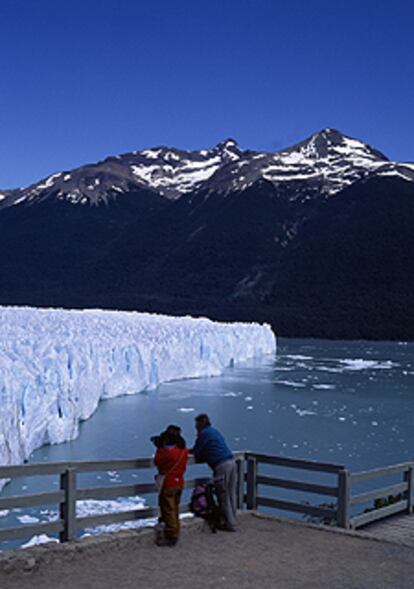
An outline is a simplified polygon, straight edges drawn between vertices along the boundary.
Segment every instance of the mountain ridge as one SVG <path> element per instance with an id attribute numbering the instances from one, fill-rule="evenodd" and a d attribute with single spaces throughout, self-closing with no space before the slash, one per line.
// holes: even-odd
<path id="1" fill-rule="evenodd" d="M 410 181 L 414 181 L 414 165 L 389 161 L 380 151 L 363 142 L 352 138 L 334 129 L 327 128 L 290 147 L 274 152 L 262 152 L 250 150 L 242 150 L 234 139 L 228 138 L 209 149 L 197 150 L 185 150 L 164 146 L 107 157 L 98 162 L 81 166 L 72 170 L 56 172 L 29 187 L 0 192 L 0 207 L 31 203 L 54 194 L 56 198 L 66 199 L 73 204 L 94 205 L 105 203 L 132 190 L 145 189 L 156 192 L 167 198 L 175 199 L 189 192 L 212 190 L 227 193 L 245 189 L 262 178 L 276 184 L 306 180 L 313 189 L 328 196 L 336 193 L 367 175 L 386 174 L 400 175 Z"/>

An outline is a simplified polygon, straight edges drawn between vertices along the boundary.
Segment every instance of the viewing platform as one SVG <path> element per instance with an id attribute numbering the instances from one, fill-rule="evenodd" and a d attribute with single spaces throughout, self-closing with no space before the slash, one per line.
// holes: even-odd
<path id="1" fill-rule="evenodd" d="M 340 589 L 408 589 L 413 587 L 414 565 L 414 520 L 412 516 L 413 480 L 413 463 L 405 463 L 353 474 L 340 465 L 246 452 L 235 453 L 238 466 L 238 499 L 240 527 L 236 533 L 220 532 L 213 534 L 201 520 L 185 521 L 179 544 L 175 548 L 154 546 L 154 530 L 146 528 L 78 539 L 83 529 L 110 523 L 147 519 L 157 515 L 154 482 L 140 482 L 146 475 L 152 478 L 154 471 L 151 459 L 35 464 L 0 467 L 0 478 L 57 475 L 61 488 L 52 492 L 15 496 L 0 495 L 0 510 L 56 503 L 59 507 L 59 515 L 55 520 L 6 528 L 0 524 L 0 543 L 40 534 L 57 535 L 60 542 L 19 550 L 5 550 L 0 556 L 0 589 L 34 588 L 63 589 L 76 587 L 125 588 L 141 586 L 155 588 L 175 585 L 180 587 L 273 588 Z M 125 512 L 92 514 L 80 518 L 76 508 L 78 501 L 93 498 L 97 500 L 131 495 L 149 495 L 148 507 Z M 100 487 L 84 487 L 81 473 L 110 470 L 140 471 L 139 483 Z M 206 481 L 207 477 L 189 478 L 194 464 L 193 460 L 186 481 L 187 496 L 196 482 Z M 280 512 L 302 515 L 307 521 L 280 517 Z M 183 513 L 189 510 L 185 499 L 182 506 Z"/>
<path id="2" fill-rule="evenodd" d="M 184 524 L 180 541 L 174 548 L 159 548 L 154 545 L 153 530 L 126 531 L 83 539 L 63 544 L 50 544 L 6 553 L 0 557 L 0 588 L 5 589 L 92 589 L 122 589 L 179 587 L 183 589 L 203 588 L 260 589 L 413 589 L 414 549 L 397 543 L 376 539 L 362 533 L 286 520 L 252 512 L 245 512 L 239 516 L 240 528 L 237 533 L 222 532 L 214 534 L 198 520 Z"/>

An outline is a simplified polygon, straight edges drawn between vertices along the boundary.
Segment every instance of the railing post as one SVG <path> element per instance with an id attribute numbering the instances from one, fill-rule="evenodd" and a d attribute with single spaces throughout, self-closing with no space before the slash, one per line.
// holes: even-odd
<path id="1" fill-rule="evenodd" d="M 413 511 L 413 502 L 414 480 L 414 465 L 411 464 L 408 468 L 404 473 L 404 481 L 407 482 L 408 486 L 406 493 L 407 503 L 407 512 L 412 515 Z"/>
<path id="2" fill-rule="evenodd" d="M 236 458 L 237 472 L 237 509 L 243 509 L 244 499 L 244 489 L 245 485 L 244 476 L 244 456 L 240 456 Z"/>
<path id="3" fill-rule="evenodd" d="M 60 542 L 66 542 L 74 539 L 76 535 L 76 469 L 72 467 L 68 467 L 60 476 L 60 489 L 64 491 L 65 495 L 65 500 L 60 506 L 60 517 L 63 521 L 64 528 L 59 535 Z"/>
<path id="4" fill-rule="evenodd" d="M 350 480 L 350 474 L 348 470 L 345 469 L 338 472 L 338 498 L 337 521 L 338 526 L 346 529 L 350 528 L 350 494 L 351 489 Z"/>
<path id="5" fill-rule="evenodd" d="M 257 507 L 257 465 L 256 458 L 249 456 L 247 458 L 247 510 L 255 510 Z"/>

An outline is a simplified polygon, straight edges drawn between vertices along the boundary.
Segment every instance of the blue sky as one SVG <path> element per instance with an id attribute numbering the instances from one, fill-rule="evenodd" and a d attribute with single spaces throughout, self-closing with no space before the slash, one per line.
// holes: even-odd
<path id="1" fill-rule="evenodd" d="M 227 137 L 234 137 L 243 148 L 276 150 L 300 140 L 325 127 L 332 127 L 371 143 L 393 159 L 414 162 L 414 3 L 409 0 L 335 0 L 297 0 L 292 3 L 280 0 L 0 0 L 0 188 L 24 186 L 51 173 L 101 159 L 108 155 L 164 144 L 191 149 L 208 147 Z"/>

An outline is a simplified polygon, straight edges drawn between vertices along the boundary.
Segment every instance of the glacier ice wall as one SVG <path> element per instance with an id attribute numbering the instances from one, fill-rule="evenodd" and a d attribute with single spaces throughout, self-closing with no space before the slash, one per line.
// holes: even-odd
<path id="1" fill-rule="evenodd" d="M 214 322 L 205 318 L 175 317 L 128 312 L 94 310 L 76 311 L 26 308 L 0 307 L 0 464 L 17 464 L 27 458 L 33 450 L 47 443 L 57 443 L 75 438 L 78 433 L 79 421 L 87 419 L 93 414 L 100 400 L 156 388 L 159 383 L 182 378 L 219 375 L 226 366 L 257 356 L 275 352 L 276 339 L 269 325 Z"/>

